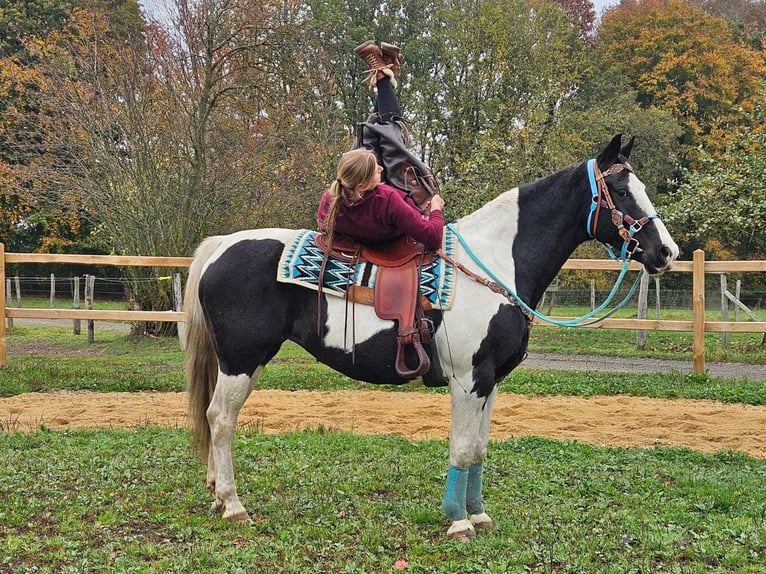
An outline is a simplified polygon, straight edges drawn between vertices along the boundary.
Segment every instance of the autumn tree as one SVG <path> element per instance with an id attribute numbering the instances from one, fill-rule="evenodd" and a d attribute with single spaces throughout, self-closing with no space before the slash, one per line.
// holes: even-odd
<path id="1" fill-rule="evenodd" d="M 755 49 L 759 49 L 763 38 L 766 33 L 766 3 L 758 0 L 690 0 L 692 4 L 696 5 L 709 14 L 720 17 L 736 25 L 743 35 Z"/>
<path id="2" fill-rule="evenodd" d="M 580 30 L 579 35 L 580 40 L 590 44 L 594 42 L 595 38 L 595 24 L 596 16 L 594 7 L 591 0 L 553 0 L 557 5 L 565 11 L 570 19 Z"/>
<path id="3" fill-rule="evenodd" d="M 277 222 L 279 215 L 308 223 L 313 220 L 313 206 L 326 178 L 317 168 L 316 140 L 326 129 L 318 93 L 329 94 L 330 90 L 318 89 L 322 77 L 321 64 L 311 60 L 312 50 L 303 55 L 298 29 L 299 4 L 290 6 L 282 2 L 178 0 L 172 33 L 154 25 L 121 40 L 113 35 L 112 22 L 88 10 L 75 10 L 70 28 L 53 38 L 53 45 L 39 45 L 39 58 L 46 63 L 48 103 L 64 121 L 51 122 L 46 133 L 47 152 L 35 167 L 56 184 L 59 199 L 75 195 L 97 223 L 101 242 L 117 253 L 156 255 L 187 255 L 204 236 Z M 167 309 L 168 293 L 163 289 L 142 289 L 156 273 L 136 267 L 134 298 L 143 309 Z M 310 208 L 302 199 L 310 193 Z"/>
<path id="4" fill-rule="evenodd" d="M 755 104 L 765 96 L 763 80 L 766 70 L 763 53 L 755 50 L 739 39 L 735 31 L 725 20 L 707 14 L 700 9 L 681 0 L 627 0 L 605 13 L 600 30 L 600 55 L 604 66 L 617 68 L 626 76 L 637 93 L 639 102 L 645 107 L 654 106 L 670 111 L 686 130 L 681 141 L 689 155 L 700 145 L 715 154 L 722 151 L 738 128 L 745 127 Z"/>
<path id="5" fill-rule="evenodd" d="M 48 105 L 44 93 L 50 85 L 41 57 L 41 49 L 66 28 L 72 26 L 71 15 L 80 1 L 71 0 L 52 3 L 45 0 L 5 1 L 0 2 L 0 27 L 5 33 L 0 39 L 0 161 L 4 184 L 0 190 L 0 241 L 5 241 L 10 249 L 29 251 L 89 251 L 90 222 L 84 218 L 79 204 L 65 201 L 56 188 L 56 182 L 41 175 L 34 166 L 51 151 L 46 140 L 48 127 L 58 121 L 56 109 Z M 135 0 L 99 0 L 87 2 L 93 12 L 112 21 L 111 35 L 116 42 L 134 26 L 141 23 L 139 7 Z"/>
<path id="6" fill-rule="evenodd" d="M 678 190 L 673 194 L 673 201 L 666 209 L 666 218 L 680 240 L 689 250 L 700 248 L 709 253 L 709 258 L 728 259 L 766 259 L 766 235 L 763 230 L 766 219 L 766 134 L 762 131 L 740 130 L 728 145 L 720 159 L 708 153 L 702 155 L 700 169 L 684 170 Z M 757 117 L 764 117 L 758 109 Z"/>
<path id="7" fill-rule="evenodd" d="M 13 57 L 21 61 L 28 61 L 25 40 L 32 37 L 43 38 L 50 33 L 62 28 L 68 20 L 71 10 L 75 5 L 74 0 L 57 2 L 52 2 L 45 0 L 0 0 L 0 29 L 3 33 L 0 37 L 0 57 Z"/>

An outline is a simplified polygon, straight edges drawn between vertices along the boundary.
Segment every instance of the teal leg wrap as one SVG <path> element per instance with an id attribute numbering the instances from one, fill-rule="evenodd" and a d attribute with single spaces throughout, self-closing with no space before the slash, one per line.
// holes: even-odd
<path id="1" fill-rule="evenodd" d="M 469 468 L 458 468 L 450 465 L 447 477 L 447 481 L 444 495 L 442 501 L 442 508 L 448 519 L 453 521 L 467 519 L 466 502 L 466 494 L 469 475 Z"/>
<path id="2" fill-rule="evenodd" d="M 482 494 L 482 484 L 483 464 L 472 464 L 468 470 L 468 475 L 466 497 L 466 508 L 469 515 L 474 515 L 484 513 L 485 511 Z"/>

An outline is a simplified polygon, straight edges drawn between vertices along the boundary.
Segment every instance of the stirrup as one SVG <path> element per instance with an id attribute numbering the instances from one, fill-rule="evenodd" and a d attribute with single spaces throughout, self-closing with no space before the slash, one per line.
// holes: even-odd
<path id="1" fill-rule="evenodd" d="M 419 333 L 416 332 L 411 335 L 405 336 L 399 336 L 397 339 L 397 349 L 395 369 L 398 375 L 405 379 L 414 379 L 426 373 L 430 368 L 431 364 L 428 355 L 421 342 Z M 403 338 L 411 338 L 411 345 L 414 349 L 418 358 L 418 365 L 413 369 L 409 369 L 406 364 L 405 359 L 405 345 L 402 341 Z"/>

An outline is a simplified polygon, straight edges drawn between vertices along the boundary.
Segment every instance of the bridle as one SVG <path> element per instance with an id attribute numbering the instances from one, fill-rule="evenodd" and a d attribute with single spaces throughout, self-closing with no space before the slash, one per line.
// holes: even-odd
<path id="1" fill-rule="evenodd" d="M 592 200 L 586 229 L 590 238 L 595 239 L 597 231 L 601 207 L 608 209 L 611 213 L 611 220 L 624 242 L 621 251 L 620 259 L 625 260 L 629 259 L 639 246 L 639 241 L 633 236 L 639 231 L 650 221 L 660 217 L 656 213 L 644 216 L 637 220 L 628 214 L 624 214 L 617 209 L 605 180 L 608 176 L 616 174 L 626 170 L 633 174 L 632 166 L 628 162 L 612 164 L 604 173 L 599 170 L 596 160 L 592 159 L 587 162 L 587 169 L 592 195 Z M 610 247 L 606 246 L 611 258 L 617 259 Z"/>
<path id="2" fill-rule="evenodd" d="M 564 327 L 583 327 L 595 324 L 610 316 L 623 307 L 633 295 L 640 282 L 640 273 L 625 297 L 609 311 L 599 318 L 595 316 L 607 308 L 615 296 L 630 266 L 630 258 L 640 244 L 633 236 L 651 220 L 660 218 L 657 214 L 648 215 L 637 220 L 629 215 L 624 214 L 617 209 L 605 180 L 608 176 L 619 173 L 624 170 L 633 171 L 629 163 L 615 163 L 602 173 L 592 158 L 586 165 L 592 193 L 592 200 L 586 228 L 590 238 L 595 239 L 601 207 L 611 211 L 611 220 L 624 242 L 620 258 L 624 262 L 618 278 L 605 301 L 598 307 L 578 318 L 561 320 L 546 316 L 531 307 L 517 294 L 488 268 L 472 250 L 453 223 L 447 225 L 448 232 L 453 233 L 473 261 L 488 277 L 482 277 L 447 256 L 440 250 L 437 254 L 476 281 L 507 298 L 511 304 L 519 308 L 527 320 L 528 328 L 532 325 L 534 318 L 538 318 L 549 323 Z M 604 244 L 612 259 L 617 259 L 611 248 Z"/>

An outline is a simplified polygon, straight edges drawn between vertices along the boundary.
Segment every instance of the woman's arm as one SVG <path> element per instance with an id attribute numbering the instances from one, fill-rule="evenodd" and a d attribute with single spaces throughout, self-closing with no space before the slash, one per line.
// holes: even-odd
<path id="1" fill-rule="evenodd" d="M 388 215 L 392 224 L 403 233 L 422 243 L 427 247 L 433 249 L 439 248 L 442 242 L 444 222 L 442 210 L 443 202 L 439 196 L 433 196 L 439 199 L 434 203 L 429 216 L 423 216 L 413 207 L 407 204 L 400 194 L 392 194 L 388 205 L 389 211 Z"/>

